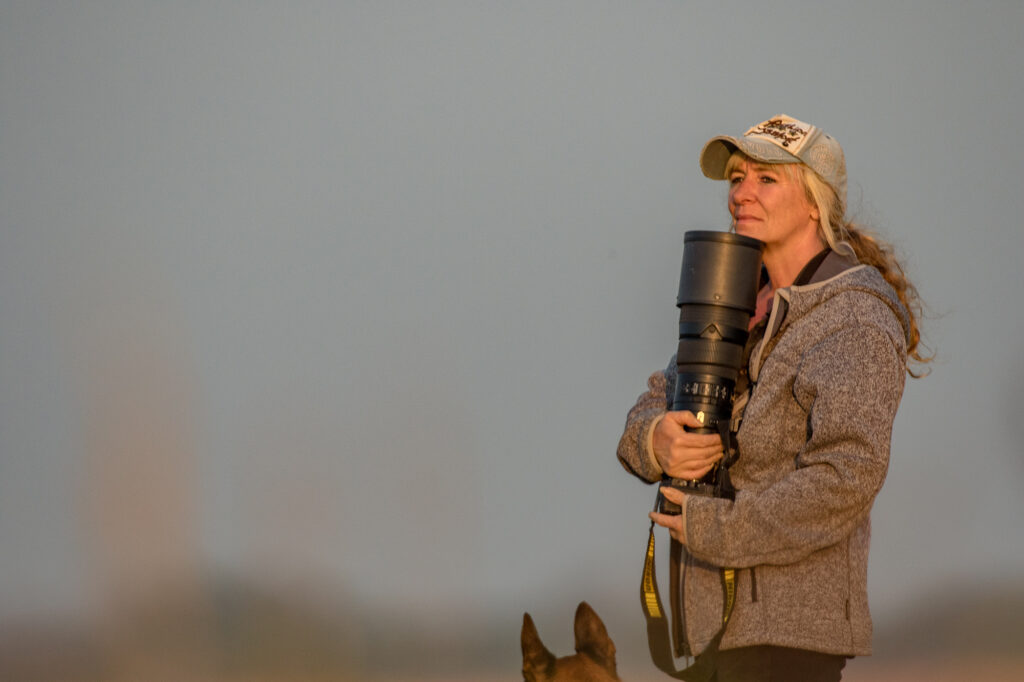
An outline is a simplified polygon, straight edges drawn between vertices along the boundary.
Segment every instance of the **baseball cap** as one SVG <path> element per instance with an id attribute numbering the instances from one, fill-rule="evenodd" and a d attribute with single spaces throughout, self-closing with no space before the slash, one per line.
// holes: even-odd
<path id="1" fill-rule="evenodd" d="M 706 177 L 717 180 L 726 180 L 725 170 L 728 159 L 734 151 L 738 150 L 757 161 L 770 164 L 783 163 L 803 163 L 817 173 L 835 192 L 845 207 L 847 179 L 844 154 L 838 141 L 817 127 L 782 114 L 773 117 L 750 128 L 739 138 L 725 135 L 713 137 L 705 145 L 700 154 L 700 167 Z"/>

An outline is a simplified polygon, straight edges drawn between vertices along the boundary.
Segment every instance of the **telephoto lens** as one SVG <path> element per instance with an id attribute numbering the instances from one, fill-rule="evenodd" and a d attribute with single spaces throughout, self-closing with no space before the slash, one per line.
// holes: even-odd
<path id="1" fill-rule="evenodd" d="M 693 412 L 704 425 L 698 432 L 720 434 L 727 457 L 730 451 L 733 395 L 749 332 L 749 321 L 755 310 L 764 244 L 759 240 L 731 233 L 712 231 L 687 231 L 684 236 L 684 249 L 677 304 L 680 310 L 676 382 L 671 408 L 676 411 L 687 410 Z M 670 485 L 685 492 L 715 496 L 730 496 L 725 469 L 726 464 L 716 466 L 700 480 L 673 479 L 667 476 L 661 485 Z M 659 495 L 659 509 L 664 513 L 679 513 L 679 507 Z"/>

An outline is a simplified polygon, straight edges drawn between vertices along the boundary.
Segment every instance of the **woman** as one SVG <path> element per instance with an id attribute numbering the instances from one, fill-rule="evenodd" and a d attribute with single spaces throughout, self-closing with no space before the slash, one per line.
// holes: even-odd
<path id="1" fill-rule="evenodd" d="M 717 681 L 774 679 L 839 680 L 847 657 L 871 653 L 871 630 L 866 583 L 870 507 L 886 475 L 893 421 L 911 361 L 926 362 L 917 351 L 919 299 L 888 247 L 845 219 L 846 165 L 840 144 L 817 127 L 779 115 L 749 129 L 742 137 L 719 136 L 706 143 L 699 162 L 707 178 L 729 181 L 728 206 L 735 232 L 764 241 L 764 278 L 734 402 L 740 426 L 736 435 L 740 456 L 729 472 L 737 493 L 734 501 L 683 493 L 665 486 L 663 494 L 682 508 L 681 515 L 650 514 L 682 547 L 681 623 L 675 636 L 678 652 L 713 658 Z M 646 391 L 629 413 L 617 455 L 627 470 L 649 483 L 669 477 L 699 479 L 723 456 L 720 436 L 691 433 L 700 423 L 690 411 L 670 412 L 676 374 L 674 357 L 666 370 L 651 375 Z M 706 653 L 723 623 L 722 568 L 736 569 L 736 600 L 717 652 Z"/>

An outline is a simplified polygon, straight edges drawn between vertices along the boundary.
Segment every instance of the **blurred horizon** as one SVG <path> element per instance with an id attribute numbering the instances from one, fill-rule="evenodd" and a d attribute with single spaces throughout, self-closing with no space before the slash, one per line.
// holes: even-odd
<path id="1" fill-rule="evenodd" d="M 430 615 L 375 608 L 352 595 L 347 599 L 335 593 L 332 602 L 304 588 L 276 589 L 223 577 L 203 582 L 201 589 L 165 586 L 155 602 L 143 602 L 114 622 L 84 624 L 22 621 L 0 623 L 0 675 L 5 679 L 82 681 L 151 678 L 209 680 L 256 679 L 477 679 L 518 680 L 519 651 L 518 636 L 523 614 L 485 615 L 482 611 L 453 618 L 447 610 Z M 876 624 L 875 653 L 848 663 L 845 680 L 897 679 L 896 675 L 912 675 L 906 679 L 957 679 L 966 669 L 995 681 L 1016 679 L 1024 669 L 1024 654 L 1018 645 L 1024 610 L 1024 582 L 1019 578 L 1002 583 L 934 594 L 889 620 Z M 600 615 L 607 624 L 633 624 L 627 632 L 609 630 L 616 644 L 620 675 L 627 679 L 664 679 L 648 660 L 644 623 L 637 603 L 625 611 L 605 608 Z M 560 656 L 572 652 L 571 613 L 561 602 L 529 609 L 547 647 Z M 608 606 L 601 597 L 589 601 Z"/>

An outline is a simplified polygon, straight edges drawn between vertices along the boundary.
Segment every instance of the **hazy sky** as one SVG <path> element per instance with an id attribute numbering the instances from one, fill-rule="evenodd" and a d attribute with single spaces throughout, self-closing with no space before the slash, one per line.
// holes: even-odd
<path id="1" fill-rule="evenodd" d="M 633 607 L 653 492 L 622 472 L 614 454 L 627 409 L 675 349 L 675 297 L 685 229 L 726 229 L 725 187 L 702 177 L 696 159 L 703 142 L 782 112 L 821 126 L 845 145 L 855 214 L 895 242 L 931 311 L 924 334 L 938 354 L 930 378 L 908 383 L 896 425 L 889 477 L 875 507 L 869 588 L 876 617 L 886 618 L 937 591 L 992 584 L 1024 572 L 1024 409 L 1022 230 L 1024 7 L 1020 2 L 867 1 L 855 3 L 632 1 L 448 2 L 0 2 L 0 619 L 87 613 L 116 571 L 187 570 L 279 582 L 309 580 L 335 598 L 380 606 L 512 614 L 549 609 L 568 618 L 578 601 Z"/>

